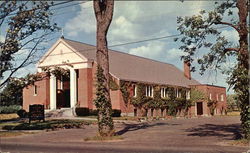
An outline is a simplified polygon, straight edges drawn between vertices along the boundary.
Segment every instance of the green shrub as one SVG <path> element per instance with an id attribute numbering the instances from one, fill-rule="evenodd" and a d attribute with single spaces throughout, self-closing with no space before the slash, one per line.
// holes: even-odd
<path id="1" fill-rule="evenodd" d="M 97 116 L 98 115 L 98 111 L 96 109 L 94 110 L 91 109 L 89 115 L 93 116 Z"/>
<path id="2" fill-rule="evenodd" d="M 77 116 L 87 116 L 91 113 L 90 112 L 89 108 L 83 107 L 77 107 L 75 110 Z"/>
<path id="3" fill-rule="evenodd" d="M 112 112 L 112 117 L 120 117 L 121 115 L 121 110 L 115 109 L 112 110 L 113 114 Z"/>
<path id="4" fill-rule="evenodd" d="M 0 114 L 5 114 L 18 113 L 16 112 L 20 110 L 23 108 L 19 105 L 12 105 L 8 106 L 1 106 L 0 109 Z"/>
<path id="5" fill-rule="evenodd" d="M 23 109 L 17 111 L 17 115 L 21 118 L 25 118 L 28 117 L 28 113 Z"/>

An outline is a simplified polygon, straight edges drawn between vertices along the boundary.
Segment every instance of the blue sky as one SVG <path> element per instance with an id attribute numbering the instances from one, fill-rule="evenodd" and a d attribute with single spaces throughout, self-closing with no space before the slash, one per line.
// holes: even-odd
<path id="1" fill-rule="evenodd" d="M 214 8 L 214 2 L 208 1 L 186 1 L 182 2 L 178 1 L 158 1 L 154 2 L 148 1 L 116 1 L 115 4 L 113 19 L 108 34 L 108 41 L 109 45 L 112 45 L 130 42 L 148 39 L 179 34 L 177 30 L 177 24 L 176 22 L 177 16 L 189 16 L 197 14 L 201 9 L 210 10 Z M 64 36 L 65 38 L 79 41 L 95 45 L 95 39 L 96 25 L 92 2 L 76 1 L 71 3 L 80 4 L 61 9 L 55 9 L 52 21 L 57 23 L 63 30 Z M 180 56 L 184 53 L 177 48 L 181 45 L 173 41 L 173 37 L 164 39 L 116 47 L 111 48 L 111 49 L 148 58 L 175 65 L 177 67 L 182 70 L 183 66 Z M 209 70 L 205 75 L 201 76 L 198 72 L 192 73 L 192 76 L 201 83 L 205 83 L 228 87 L 226 83 L 226 75 L 224 75 L 219 72 L 217 73 L 213 70 Z M 221 30 L 223 35 L 227 38 L 235 43 L 238 41 L 238 34 L 233 29 L 225 28 Z M 21 76 L 30 73 L 36 72 L 35 65 L 31 65 L 27 67 L 20 69 L 16 76 Z M 54 40 L 44 44 L 48 49 L 61 35 L 61 31 L 53 35 Z M 234 60 L 223 65 L 226 67 L 232 67 Z"/>

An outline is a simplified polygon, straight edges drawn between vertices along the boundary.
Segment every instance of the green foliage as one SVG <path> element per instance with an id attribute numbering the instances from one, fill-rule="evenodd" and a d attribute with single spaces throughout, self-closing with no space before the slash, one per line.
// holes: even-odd
<path id="1" fill-rule="evenodd" d="M 196 102 L 206 100 L 208 99 L 205 94 L 201 91 L 198 90 L 194 88 L 192 88 L 190 92 L 190 100 L 193 106 L 194 106 Z"/>
<path id="2" fill-rule="evenodd" d="M 79 116 L 88 116 L 90 112 L 89 109 L 90 108 L 82 107 L 76 107 L 75 110 L 76 115 Z"/>
<path id="3" fill-rule="evenodd" d="M 55 31 L 59 29 L 56 24 L 50 23 L 50 17 L 52 16 L 52 12 L 50 10 L 50 6 L 53 5 L 53 2 L 50 3 L 45 1 L 31 1 L 27 2 L 23 1 L 1 1 L 0 14 L 1 18 L 0 21 L 1 31 L 5 31 L 4 36 L 5 39 L 4 42 L 0 42 L 1 49 L 0 62 L 1 60 L 0 69 L 0 78 L 3 78 L 3 73 L 10 72 L 0 86 L 2 87 L 15 72 L 22 67 L 26 66 L 32 62 L 31 58 L 37 51 L 42 49 L 44 46 L 38 46 L 42 42 L 49 41 L 47 36 L 51 34 Z M 24 60 L 19 63 L 15 63 L 16 57 L 15 59 L 15 54 L 25 49 L 27 52 L 27 56 L 24 56 Z"/>
<path id="4" fill-rule="evenodd" d="M 211 115 L 214 115 L 214 111 L 217 106 L 218 101 L 214 100 L 208 100 L 207 106 L 209 107 Z"/>
<path id="5" fill-rule="evenodd" d="M 66 69 L 56 66 L 52 67 L 44 67 L 43 66 L 42 71 L 48 74 L 53 74 L 55 77 L 60 79 L 62 77 L 68 78 L 70 77 L 70 73 L 68 69 Z"/>
<path id="6" fill-rule="evenodd" d="M 7 114 L 16 113 L 23 108 L 19 105 L 11 105 L 9 106 L 1 106 L 0 109 L 0 114 Z"/>
<path id="7" fill-rule="evenodd" d="M 2 91 L 0 95 L 0 106 L 19 105 L 22 105 L 23 101 L 22 97 L 23 81 L 19 80 L 21 79 L 15 78 L 11 78 L 9 82 L 8 82 L 6 86 Z"/>
<path id="8" fill-rule="evenodd" d="M 21 109 L 17 111 L 17 115 L 21 118 L 25 118 L 28 117 L 28 113 L 23 109 Z"/>
<path id="9" fill-rule="evenodd" d="M 37 130 L 52 129 L 52 130 L 56 129 L 67 128 L 65 129 L 76 128 L 80 128 L 84 126 L 82 125 L 89 125 L 90 123 L 90 122 L 78 120 L 47 120 L 49 121 L 41 122 L 31 122 L 30 124 L 28 123 L 20 123 L 16 125 L 7 125 L 3 126 L 3 129 L 8 130 Z"/>
<path id="10" fill-rule="evenodd" d="M 119 87 L 117 83 L 113 80 L 111 76 L 110 75 L 109 85 L 111 90 L 115 91 L 119 89 Z"/>
<path id="11" fill-rule="evenodd" d="M 120 117 L 121 115 L 121 110 L 115 109 L 113 109 L 112 112 L 112 117 Z"/>
<path id="12" fill-rule="evenodd" d="M 146 88 L 145 84 L 141 83 L 138 83 L 137 86 L 137 91 L 136 95 L 137 95 L 136 97 L 132 97 L 131 103 L 136 107 L 141 108 L 142 108 L 144 104 L 148 102 L 148 101 L 152 99 L 149 97 L 144 96 L 146 95 Z"/>
<path id="13" fill-rule="evenodd" d="M 130 96 L 129 90 L 128 92 L 130 85 L 131 87 L 131 82 L 129 82 L 121 80 L 120 83 L 120 90 L 122 94 L 124 102 L 125 102 L 125 105 L 127 105 L 129 101 L 129 97 L 130 99 L 129 95 Z"/>
<path id="14" fill-rule="evenodd" d="M 94 101 L 96 107 L 98 112 L 98 118 L 99 133 L 101 136 L 105 136 L 110 134 L 114 128 L 112 117 L 111 118 L 112 112 L 111 101 L 106 96 L 107 92 L 109 92 L 104 85 L 105 77 L 103 73 L 103 70 L 99 64 L 97 67 L 96 80 L 97 78 L 96 91 L 96 98 Z M 110 129 L 104 129 L 107 125 L 109 128 Z"/>
<path id="15" fill-rule="evenodd" d="M 149 108 L 158 109 L 160 108 L 164 108 L 164 101 L 161 97 L 161 90 L 160 86 L 155 86 L 154 89 L 154 94 L 153 92 L 154 97 L 152 98 L 148 97 L 150 98 L 147 102 L 148 109 Z"/>
<path id="16" fill-rule="evenodd" d="M 200 64 L 200 73 L 203 74 L 206 70 L 210 68 L 220 70 L 224 73 L 226 73 L 229 75 L 228 79 L 228 83 L 234 90 L 237 95 L 237 98 L 239 102 L 241 111 L 241 117 L 243 132 L 245 138 L 250 139 L 250 125 L 249 100 L 249 58 L 248 41 L 247 37 L 249 34 L 249 28 L 247 24 L 247 20 L 249 7 L 249 1 L 245 0 L 239 0 L 235 1 L 225 1 L 218 3 L 217 1 L 215 4 L 215 9 L 209 12 L 202 10 L 198 15 L 194 15 L 190 17 L 178 17 L 177 22 L 179 24 L 178 29 L 182 35 L 181 39 L 176 38 L 175 41 L 179 40 L 182 44 L 181 48 L 187 55 L 180 57 L 185 61 L 189 61 L 191 64 L 196 56 L 199 55 L 198 63 Z M 216 26 L 217 25 L 225 25 L 230 27 L 234 29 L 239 35 L 239 42 L 236 44 L 225 39 L 224 37 Z M 235 66 L 226 68 L 222 66 L 229 58 L 236 58 L 237 62 Z M 238 10 L 237 17 L 235 18 L 232 10 L 235 8 L 239 9 Z M 205 50 L 205 49 L 209 50 L 207 52 L 203 52 L 203 57 L 200 53 L 202 52 L 196 53 L 200 49 Z M 195 69 L 194 65 L 192 65 L 192 71 L 196 70 Z M 224 19 L 225 15 L 230 17 L 228 19 Z"/>
<path id="17" fill-rule="evenodd" d="M 235 111 L 239 110 L 240 108 L 240 107 L 237 96 L 236 94 L 229 94 L 231 95 L 227 95 L 226 99 L 227 97 L 227 110 L 228 112 Z"/>

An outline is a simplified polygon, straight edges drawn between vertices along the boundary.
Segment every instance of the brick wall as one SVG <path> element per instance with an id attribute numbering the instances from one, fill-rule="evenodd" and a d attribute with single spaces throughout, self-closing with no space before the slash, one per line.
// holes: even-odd
<path id="1" fill-rule="evenodd" d="M 29 111 L 29 105 L 34 104 L 41 104 L 45 105 L 45 109 L 48 109 L 49 105 L 50 95 L 49 90 L 50 92 L 49 85 L 49 77 L 47 77 L 40 81 L 36 81 L 34 84 L 34 85 L 30 85 L 24 88 L 23 91 L 23 109 L 26 109 L 24 110 Z M 36 85 L 37 89 L 37 93 L 35 96 L 34 92 L 34 89 Z"/>
<path id="2" fill-rule="evenodd" d="M 216 105 L 215 115 L 219 115 L 224 114 L 227 107 L 226 94 L 226 88 L 217 86 L 209 85 L 195 85 L 190 87 L 194 87 L 199 90 L 203 92 L 207 97 L 209 99 L 213 101 L 217 101 L 217 107 Z M 207 107 L 207 103 L 205 100 L 203 103 L 203 114 L 205 115 L 209 115 L 211 114 L 209 108 Z"/>

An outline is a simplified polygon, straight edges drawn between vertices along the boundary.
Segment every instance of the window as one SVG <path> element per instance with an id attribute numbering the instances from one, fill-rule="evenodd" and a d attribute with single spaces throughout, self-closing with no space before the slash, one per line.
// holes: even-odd
<path id="1" fill-rule="evenodd" d="M 35 97 L 37 94 L 37 85 L 34 85 L 34 89 L 33 94 Z"/>
<path id="2" fill-rule="evenodd" d="M 136 97 L 137 95 L 137 86 L 135 85 L 133 85 L 133 97 Z"/>
<path id="3" fill-rule="evenodd" d="M 209 96 L 209 99 L 212 100 L 212 94 L 210 92 Z"/>
<path id="4" fill-rule="evenodd" d="M 221 101 L 224 101 L 224 96 L 225 95 L 221 94 Z"/>
<path id="5" fill-rule="evenodd" d="M 216 95 L 216 99 L 218 102 L 219 98 L 219 95 L 217 93 Z"/>
<path id="6" fill-rule="evenodd" d="M 151 86 L 146 86 L 146 96 L 151 97 L 153 97 L 153 87 Z"/>
<path id="7" fill-rule="evenodd" d="M 168 98 L 169 96 L 167 88 L 161 88 L 161 98 Z"/>
<path id="8" fill-rule="evenodd" d="M 190 91 L 189 89 L 186 93 L 186 99 L 190 99 Z"/>

